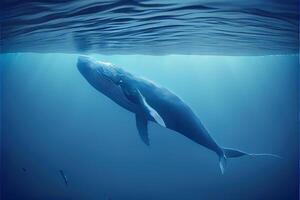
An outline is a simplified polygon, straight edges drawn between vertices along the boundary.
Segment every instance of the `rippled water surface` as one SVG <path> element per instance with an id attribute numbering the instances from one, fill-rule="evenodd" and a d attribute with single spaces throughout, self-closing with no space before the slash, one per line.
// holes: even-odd
<path id="1" fill-rule="evenodd" d="M 232 55 L 253 55 L 286 54 L 298 52 L 298 0 L 263 0 L 243 1 L 233 0 L 229 1 L 223 0 L 176 1 L 172 0 L 164 1 L 142 1 L 132 0 L 114 1 L 72 0 L 68 1 L 58 0 L 54 1 L 46 0 L 3 0 L 1 8 L 1 44 L 3 52 L 61 52 L 65 53 L 72 52 L 91 52 L 105 54 L 197 54 Z"/>

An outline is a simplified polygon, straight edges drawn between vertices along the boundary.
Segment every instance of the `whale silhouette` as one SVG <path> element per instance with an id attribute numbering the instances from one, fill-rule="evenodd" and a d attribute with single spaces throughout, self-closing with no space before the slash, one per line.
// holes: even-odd
<path id="1" fill-rule="evenodd" d="M 141 139 L 147 145 L 149 145 L 148 126 L 148 122 L 151 121 L 181 134 L 193 141 L 216 153 L 219 158 L 219 164 L 222 174 L 225 172 L 226 163 L 228 158 L 232 158 L 244 156 L 269 156 L 277 158 L 281 157 L 274 154 L 259 154 L 247 153 L 243 151 L 235 149 L 220 147 L 210 135 L 194 112 L 192 110 L 182 99 L 167 89 L 158 85 L 151 81 L 143 78 L 137 77 L 128 72 L 109 63 L 98 61 L 86 56 L 79 56 L 77 64 L 77 67 L 80 72 L 93 87 L 122 107 L 135 114 L 136 118 L 136 126 Z"/>

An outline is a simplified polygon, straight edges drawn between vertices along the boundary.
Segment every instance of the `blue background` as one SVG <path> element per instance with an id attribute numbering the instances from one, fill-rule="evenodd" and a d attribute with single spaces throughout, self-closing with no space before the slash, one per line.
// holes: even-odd
<path id="1" fill-rule="evenodd" d="M 208 199 L 213 200 L 258 200 L 262 199 L 283 200 L 298 200 L 298 56 L 235 57 L 217 56 L 144 56 L 140 55 L 122 56 L 109 56 L 91 55 L 95 58 L 110 62 L 135 74 L 152 80 L 176 93 L 193 109 L 210 133 L 220 145 L 239 149 L 254 153 L 273 153 L 281 155 L 284 159 L 260 158 L 241 158 L 229 160 L 226 173 L 221 175 L 216 155 L 189 140 L 181 135 L 150 123 L 150 148 L 142 143 L 135 127 L 134 115 L 123 109 L 90 86 L 77 70 L 76 65 L 78 55 L 66 54 L 0 54 L 2 90 L 2 164 L 1 175 L 3 199 L 94 199 L 151 200 L 196 200 Z M 69 182 L 67 188 L 58 170 L 64 170 Z"/>

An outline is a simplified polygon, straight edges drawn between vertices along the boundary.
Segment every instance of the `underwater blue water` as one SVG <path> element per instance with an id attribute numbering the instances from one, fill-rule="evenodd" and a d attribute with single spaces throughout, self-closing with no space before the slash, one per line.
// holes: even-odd
<path id="1" fill-rule="evenodd" d="M 266 200 L 298 200 L 298 92 L 299 82 L 298 55 L 278 56 L 245 57 L 180 55 L 155 56 L 137 55 L 89 55 L 97 59 L 110 62 L 139 76 L 143 76 L 169 89 L 179 96 L 193 109 L 210 133 L 220 145 L 255 153 L 272 153 L 280 155 L 283 159 L 243 157 L 229 160 L 226 172 L 223 176 L 219 169 L 217 156 L 183 136 L 154 124 L 150 124 L 150 147 L 146 146 L 139 138 L 135 125 L 134 115 L 120 107 L 90 86 L 76 68 L 78 54 L 27 53 L 0 54 L 2 94 L 1 104 L 2 108 L 2 168 L 1 172 L 2 192 L 2 199 L 29 199 L 33 200 L 76 199 L 149 200 Z M 67 187 L 60 171 L 61 169 L 68 180 Z"/>
<path id="2" fill-rule="evenodd" d="M 266 55 L 298 53 L 299 35 L 299 23 L 298 0 L 194 0 L 96 0 L 68 0 L 2 0 L 0 16 L 1 32 L 1 42 L 2 52 L 32 52 L 73 53 L 84 52 L 106 54 L 148 54 L 152 55 L 175 54 L 232 55 Z"/>

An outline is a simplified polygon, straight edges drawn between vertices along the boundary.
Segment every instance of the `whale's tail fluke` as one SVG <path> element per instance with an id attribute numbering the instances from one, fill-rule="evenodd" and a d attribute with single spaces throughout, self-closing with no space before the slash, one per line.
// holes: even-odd
<path id="1" fill-rule="evenodd" d="M 264 153 L 258 154 L 248 153 L 235 149 L 226 148 L 222 148 L 222 154 L 219 155 L 219 163 L 222 174 L 224 174 L 226 167 L 228 157 L 229 158 L 235 158 L 245 156 L 253 156 L 251 157 L 263 156 L 276 158 L 280 158 L 281 159 L 283 157 L 273 154 Z"/>

